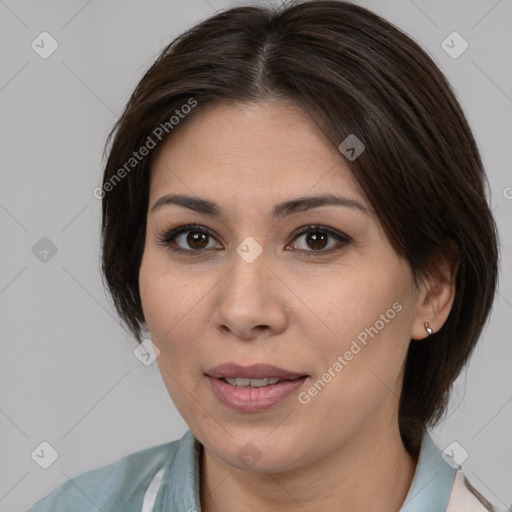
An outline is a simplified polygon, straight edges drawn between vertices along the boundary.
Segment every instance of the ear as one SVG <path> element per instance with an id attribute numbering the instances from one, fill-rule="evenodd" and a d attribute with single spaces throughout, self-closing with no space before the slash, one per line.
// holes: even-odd
<path id="1" fill-rule="evenodd" d="M 456 258 L 447 255 L 438 259 L 435 267 L 437 271 L 424 279 L 419 289 L 417 300 L 416 314 L 411 329 L 411 339 L 418 340 L 428 337 L 429 335 L 425 327 L 425 322 L 427 322 L 434 333 L 438 332 L 447 320 L 452 307 L 456 292 L 455 283 L 458 267 L 458 256 L 453 255 L 459 251 L 455 251 L 453 245 L 447 253 Z"/>

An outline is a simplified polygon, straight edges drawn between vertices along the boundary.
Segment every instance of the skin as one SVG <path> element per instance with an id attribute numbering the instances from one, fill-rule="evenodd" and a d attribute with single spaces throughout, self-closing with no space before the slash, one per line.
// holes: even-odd
<path id="1" fill-rule="evenodd" d="M 147 327 L 161 354 L 157 360 L 163 380 L 179 412 L 204 447 L 201 472 L 201 506 L 206 512 L 239 510 L 242 503 L 244 511 L 294 510 L 398 511 L 407 495 L 417 463 L 405 450 L 398 430 L 398 405 L 406 353 L 410 340 L 426 338 L 425 321 L 436 331 L 445 323 L 454 298 L 453 278 L 442 282 L 431 279 L 416 287 L 408 263 L 396 255 L 364 194 L 351 174 L 343 156 L 303 111 L 286 102 L 266 102 L 255 104 L 220 104 L 202 109 L 182 123 L 159 150 L 152 166 L 145 249 L 139 275 L 140 293 Z M 225 406 L 213 395 L 205 371 L 219 364 L 232 361 L 242 365 L 266 363 L 311 376 L 298 391 L 308 390 L 346 352 L 357 335 L 377 322 L 397 301 L 402 308 L 307 404 L 299 403 L 297 392 L 266 411 L 240 413 Z M 359 201 L 367 212 L 345 206 L 323 206 L 275 220 L 271 216 L 272 207 L 284 200 L 332 192 Z M 172 228 L 193 223 L 210 229 L 214 234 L 201 244 L 190 246 L 186 234 L 175 237 L 173 246 L 191 250 L 206 247 L 198 257 L 174 252 L 160 241 Z M 151 211 L 158 198 L 170 193 L 206 198 L 220 205 L 225 215 L 220 219 L 175 205 L 163 205 Z M 348 244 L 329 236 L 320 246 L 308 241 L 307 235 L 293 236 L 296 229 L 319 224 L 350 236 Z M 237 246 L 250 235 L 264 250 L 251 264 L 237 254 Z M 250 467 L 236 455 L 251 442 L 260 459 Z M 319 255 L 322 251 L 337 246 L 332 254 Z"/>

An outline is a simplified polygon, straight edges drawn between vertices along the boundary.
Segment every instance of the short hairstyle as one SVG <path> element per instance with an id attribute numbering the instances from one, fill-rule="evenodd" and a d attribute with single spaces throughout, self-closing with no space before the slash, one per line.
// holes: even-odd
<path id="1" fill-rule="evenodd" d="M 183 105 L 195 106 L 181 124 L 206 106 L 221 102 L 249 103 L 270 100 L 291 101 L 305 111 L 336 147 L 353 133 L 367 148 L 356 160 L 347 159 L 348 167 L 371 203 L 395 252 L 409 262 L 416 283 L 431 276 L 441 276 L 439 263 L 443 257 L 456 271 L 456 292 L 452 309 L 444 326 L 425 341 L 412 341 L 408 349 L 399 406 L 399 428 L 405 448 L 417 455 L 425 429 L 439 422 L 447 406 L 450 388 L 470 356 L 487 321 L 497 286 L 499 252 L 496 226 L 487 201 L 488 184 L 479 151 L 464 114 L 446 78 L 426 52 L 404 32 L 369 10 L 344 1 L 321 0 L 272 6 L 247 6 L 227 9 L 194 26 L 166 46 L 138 84 L 107 140 L 102 199 L 102 271 L 116 308 L 125 325 L 139 341 L 145 323 L 137 280 L 144 248 L 151 164 L 156 150 L 133 163 L 134 151 L 172 136 L 176 114 L 190 112 Z"/>

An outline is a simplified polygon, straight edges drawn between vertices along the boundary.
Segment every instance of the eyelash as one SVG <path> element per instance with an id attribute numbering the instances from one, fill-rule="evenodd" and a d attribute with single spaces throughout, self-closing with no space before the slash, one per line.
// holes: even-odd
<path id="1" fill-rule="evenodd" d="M 167 247 L 174 252 L 197 257 L 205 256 L 205 252 L 218 249 L 184 249 L 172 245 L 173 239 L 180 234 L 192 232 L 204 234 L 210 237 L 215 238 L 213 233 L 209 229 L 199 225 L 193 224 L 191 225 L 186 225 L 175 228 L 165 233 L 158 239 L 158 243 Z M 340 243 L 328 249 L 314 250 L 309 251 L 298 249 L 306 257 L 319 257 L 329 255 L 336 251 L 340 250 L 345 246 L 352 242 L 351 238 L 342 233 L 327 227 L 320 225 L 311 225 L 304 228 L 299 228 L 300 231 L 294 233 L 292 242 L 301 236 L 311 232 L 316 233 L 320 232 L 336 239 Z"/>

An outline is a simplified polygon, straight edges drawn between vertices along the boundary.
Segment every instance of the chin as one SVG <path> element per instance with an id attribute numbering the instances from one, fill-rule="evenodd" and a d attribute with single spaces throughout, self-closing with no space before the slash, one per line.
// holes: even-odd
<path id="1" fill-rule="evenodd" d="M 263 431 L 256 432 L 251 429 L 244 430 L 238 426 L 238 430 L 230 435 L 223 432 L 221 441 L 217 436 L 213 438 L 208 435 L 203 442 L 213 455 L 233 467 L 243 471 L 249 471 L 257 473 L 280 473 L 298 468 L 309 458 L 307 454 L 311 446 L 298 437 L 294 439 L 294 435 L 285 429 L 279 435 L 275 432 L 269 435 L 272 429 L 267 428 Z"/>

